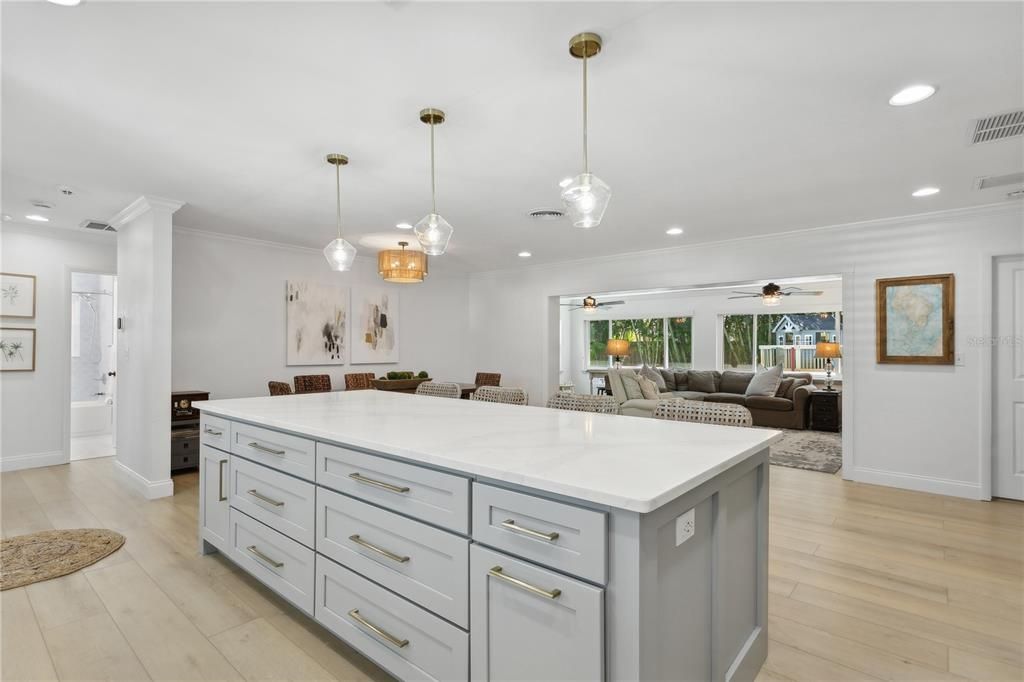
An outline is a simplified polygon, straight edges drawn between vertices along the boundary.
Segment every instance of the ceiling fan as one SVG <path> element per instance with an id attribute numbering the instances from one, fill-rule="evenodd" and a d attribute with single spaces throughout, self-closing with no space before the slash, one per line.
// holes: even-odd
<path id="1" fill-rule="evenodd" d="M 577 310 L 582 309 L 586 312 L 594 312 L 599 309 L 624 304 L 623 300 L 600 302 L 600 303 L 592 296 L 586 296 L 583 300 L 581 305 L 567 304 L 561 304 L 565 306 L 572 306 L 569 310 Z"/>
<path id="2" fill-rule="evenodd" d="M 773 306 L 778 305 L 782 302 L 782 297 L 794 295 L 803 296 L 819 296 L 823 294 L 823 291 L 806 291 L 796 287 L 789 287 L 783 288 L 772 282 L 770 282 L 761 288 L 761 292 L 744 292 L 734 291 L 733 293 L 740 295 L 728 297 L 731 299 L 752 298 L 762 298 L 762 303 L 766 306 Z"/>

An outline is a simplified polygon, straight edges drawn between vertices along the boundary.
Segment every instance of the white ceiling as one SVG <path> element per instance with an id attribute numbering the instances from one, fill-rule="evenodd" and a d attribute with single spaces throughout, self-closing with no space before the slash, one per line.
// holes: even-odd
<path id="1" fill-rule="evenodd" d="M 86 218 L 107 219 L 141 193 L 187 201 L 175 219 L 179 226 L 318 247 L 333 238 L 334 176 L 323 155 L 344 152 L 353 160 L 342 172 L 345 230 L 352 241 L 379 244 L 410 236 L 393 225 L 419 219 L 429 208 L 428 133 L 416 114 L 425 105 L 445 109 L 449 121 L 437 130 L 439 210 L 456 228 L 449 254 L 431 264 L 482 270 L 711 241 L 1001 201 L 1006 190 L 974 190 L 975 177 L 1022 170 L 1022 139 L 968 146 L 968 125 L 975 118 L 1024 106 L 1021 3 L 375 3 L 87 3 L 70 9 L 40 2 L 2 4 L 2 211 L 20 220 L 34 198 L 54 201 L 53 224 L 73 227 Z M 566 53 L 568 37 L 583 29 L 602 33 L 606 50 L 591 63 L 591 165 L 614 193 L 603 224 L 590 232 L 524 217 L 529 209 L 558 205 L 558 180 L 580 170 L 580 64 Z M 916 82 L 936 83 L 939 93 L 922 104 L 894 109 L 886 101 L 899 87 Z M 926 184 L 943 188 L 938 196 L 914 200 L 909 192 Z M 682 237 L 666 237 L 665 228 L 679 224 L 687 230 Z M 56 193 L 58 183 L 77 189 L 70 200 Z M 535 254 L 528 262 L 515 256 L 523 248 Z"/>

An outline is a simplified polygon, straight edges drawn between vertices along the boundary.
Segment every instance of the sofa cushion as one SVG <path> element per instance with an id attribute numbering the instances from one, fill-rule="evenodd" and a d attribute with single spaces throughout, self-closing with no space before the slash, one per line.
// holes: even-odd
<path id="1" fill-rule="evenodd" d="M 792 400 L 794 399 L 796 389 L 802 386 L 809 385 L 811 383 L 808 380 L 800 378 L 794 378 L 794 382 L 787 390 L 783 397 Z"/>
<path id="2" fill-rule="evenodd" d="M 792 400 L 770 396 L 751 395 L 746 397 L 745 405 L 750 409 L 758 409 L 774 411 L 791 411 L 795 408 Z"/>
<path id="3" fill-rule="evenodd" d="M 619 377 L 621 381 L 625 395 L 625 400 L 640 399 L 644 398 L 643 393 L 639 383 L 639 379 L 635 372 L 629 371 L 622 371 Z"/>
<path id="4" fill-rule="evenodd" d="M 756 373 L 750 382 L 746 389 L 745 394 L 749 396 L 759 396 L 774 397 L 777 389 L 782 377 L 783 368 L 781 363 L 768 369 Z"/>
<path id="5" fill-rule="evenodd" d="M 674 390 L 681 391 L 689 390 L 688 381 L 688 370 L 683 372 L 673 372 L 676 386 Z"/>
<path id="6" fill-rule="evenodd" d="M 786 397 L 787 391 L 791 390 L 791 388 L 796 379 L 792 377 L 784 377 L 780 382 L 779 386 L 776 391 L 775 397 Z"/>
<path id="7" fill-rule="evenodd" d="M 620 407 L 620 414 L 628 416 L 637 416 L 652 417 L 658 401 L 654 400 L 638 399 L 625 401 Z"/>
<path id="8" fill-rule="evenodd" d="M 728 370 L 722 372 L 720 382 L 718 387 L 718 391 L 724 393 L 730 393 L 744 395 L 747 388 L 754 376 L 753 372 L 741 372 Z"/>
<path id="9" fill-rule="evenodd" d="M 706 395 L 704 399 L 707 402 L 725 403 L 741 405 L 745 405 L 747 399 L 746 395 L 728 392 L 718 392 Z"/>
<path id="10" fill-rule="evenodd" d="M 643 399 L 654 400 L 658 400 L 660 397 L 660 393 L 655 382 L 646 376 L 637 376 Z"/>
<path id="11" fill-rule="evenodd" d="M 672 393 L 673 397 L 686 399 L 689 400 L 703 401 L 708 394 L 703 392 L 695 391 L 674 391 Z"/>
<path id="12" fill-rule="evenodd" d="M 660 369 L 658 370 L 662 377 L 665 385 L 663 390 L 672 391 L 677 390 L 676 379 L 676 375 L 673 371 L 665 369 Z"/>
<path id="13" fill-rule="evenodd" d="M 718 391 L 717 383 L 715 373 L 711 371 L 703 371 L 691 370 L 687 373 L 688 379 L 688 390 L 697 391 L 704 393 L 713 393 Z"/>
<path id="14" fill-rule="evenodd" d="M 666 390 L 667 387 L 664 379 L 658 370 L 645 364 L 638 372 L 638 375 L 645 377 L 654 382 L 658 389 L 659 390 Z"/>

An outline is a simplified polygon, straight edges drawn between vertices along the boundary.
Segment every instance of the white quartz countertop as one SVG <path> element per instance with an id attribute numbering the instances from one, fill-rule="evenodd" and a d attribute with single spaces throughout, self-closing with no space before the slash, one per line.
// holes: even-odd
<path id="1" fill-rule="evenodd" d="M 367 390 L 203 401 L 193 404 L 205 413 L 240 420 L 336 443 L 604 505 L 643 513 L 655 510 L 778 440 L 782 434 L 775 430 L 707 425 L 613 415 L 593 414 Z"/>

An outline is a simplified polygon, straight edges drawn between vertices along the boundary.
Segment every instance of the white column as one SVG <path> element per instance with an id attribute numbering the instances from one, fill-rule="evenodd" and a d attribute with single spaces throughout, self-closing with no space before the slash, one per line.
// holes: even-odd
<path id="1" fill-rule="evenodd" d="M 140 492 L 150 499 L 173 495 L 173 483 L 170 477 L 170 440 L 172 252 L 172 215 L 183 203 L 144 195 L 122 210 L 110 223 L 118 230 L 117 260 L 118 264 L 118 315 L 122 320 L 122 327 L 117 333 L 117 372 L 116 423 L 117 465 Z"/>

